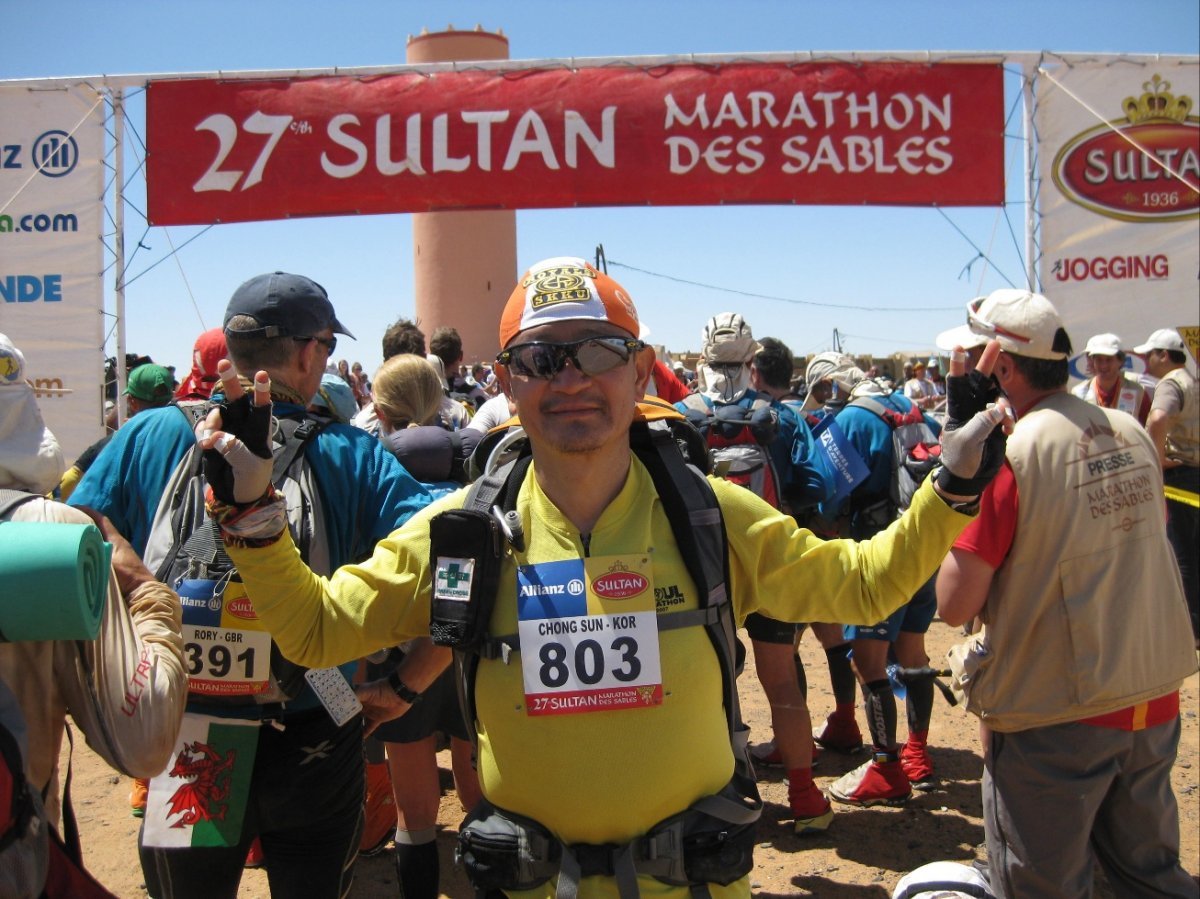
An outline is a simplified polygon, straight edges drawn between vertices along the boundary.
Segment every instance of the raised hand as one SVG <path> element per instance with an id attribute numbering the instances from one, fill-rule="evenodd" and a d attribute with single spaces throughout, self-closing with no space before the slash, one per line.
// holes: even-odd
<path id="1" fill-rule="evenodd" d="M 231 362 L 222 359 L 218 364 L 218 374 L 221 380 L 225 400 L 210 412 L 201 429 L 199 443 L 204 450 L 204 472 L 215 498 L 223 503 L 237 505 L 256 502 L 266 493 L 271 483 L 273 460 L 270 447 L 271 419 L 270 378 L 265 371 L 256 372 L 252 396 L 245 393 Z"/>
<path id="2" fill-rule="evenodd" d="M 991 373 L 1001 350 L 998 340 L 991 340 L 985 348 L 979 362 L 973 371 L 966 373 L 966 353 L 958 346 L 952 354 L 947 380 L 947 418 L 941 435 L 942 467 L 936 482 L 941 491 L 952 496 L 967 498 L 978 496 L 999 470 L 1004 460 L 1007 434 L 1012 430 L 1011 406 L 1003 396 Z"/>

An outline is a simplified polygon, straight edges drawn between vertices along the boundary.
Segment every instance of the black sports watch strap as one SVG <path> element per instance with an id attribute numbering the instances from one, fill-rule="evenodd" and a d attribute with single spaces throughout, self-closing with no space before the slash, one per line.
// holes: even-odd
<path id="1" fill-rule="evenodd" d="M 421 694 L 411 688 L 401 679 L 398 668 L 390 673 L 387 678 L 387 683 L 396 695 L 410 705 L 414 705 L 421 700 Z"/>

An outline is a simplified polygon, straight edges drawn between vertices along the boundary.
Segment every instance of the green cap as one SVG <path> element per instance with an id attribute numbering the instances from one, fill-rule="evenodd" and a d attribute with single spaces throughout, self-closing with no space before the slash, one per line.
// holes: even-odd
<path id="1" fill-rule="evenodd" d="M 129 373 L 127 385 L 124 393 L 151 405 L 165 405 L 172 399 L 174 388 L 174 377 L 168 369 L 160 365 L 148 363 L 139 366 Z"/>

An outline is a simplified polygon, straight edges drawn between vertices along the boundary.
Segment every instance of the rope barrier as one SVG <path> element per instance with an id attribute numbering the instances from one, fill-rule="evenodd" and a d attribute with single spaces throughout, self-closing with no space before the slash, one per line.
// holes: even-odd
<path id="1" fill-rule="evenodd" d="M 1165 488 L 1166 499 L 1188 505 L 1194 508 L 1200 508 L 1200 494 L 1177 487 L 1167 485 Z"/>

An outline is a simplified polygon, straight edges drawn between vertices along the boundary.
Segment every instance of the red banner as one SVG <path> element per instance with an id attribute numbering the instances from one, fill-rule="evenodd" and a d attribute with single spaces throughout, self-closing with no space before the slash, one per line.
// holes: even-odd
<path id="1" fill-rule="evenodd" d="M 147 105 L 149 217 L 157 225 L 245 221 L 301 216 L 496 208 L 747 203 L 943 205 L 997 205 L 1003 202 L 1003 71 L 997 64 L 839 63 L 734 63 L 717 66 L 607 67 L 394 74 L 371 78 L 329 77 L 271 81 L 161 81 L 150 83 Z"/>

